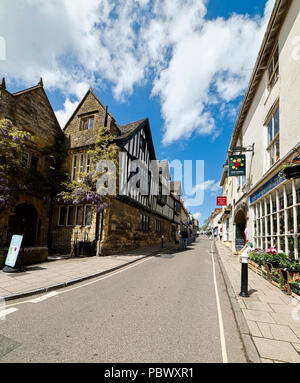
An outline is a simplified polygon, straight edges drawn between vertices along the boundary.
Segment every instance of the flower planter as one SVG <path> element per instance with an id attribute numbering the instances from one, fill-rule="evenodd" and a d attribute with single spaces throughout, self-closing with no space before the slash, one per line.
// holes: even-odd
<path id="1" fill-rule="evenodd" d="M 299 284 L 291 283 L 290 284 L 290 288 L 293 293 L 299 296 L 300 294 L 300 288 Z"/>
<path id="2" fill-rule="evenodd" d="M 296 178 L 300 178 L 300 165 L 295 165 L 297 166 L 289 166 L 283 170 L 284 176 L 285 174 L 286 179 Z"/>

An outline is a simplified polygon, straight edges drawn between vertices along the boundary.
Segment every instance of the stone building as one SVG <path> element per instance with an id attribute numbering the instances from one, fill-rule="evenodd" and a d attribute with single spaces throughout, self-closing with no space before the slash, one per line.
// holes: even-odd
<path id="1" fill-rule="evenodd" d="M 116 137 L 115 141 L 119 149 L 119 172 L 117 181 L 117 195 L 113 198 L 111 206 L 98 214 L 95 207 L 91 204 L 74 206 L 57 205 L 55 209 L 51 233 L 53 249 L 65 253 L 73 253 L 82 254 L 83 242 L 93 244 L 93 254 L 107 255 L 130 249 L 162 243 L 161 238 L 163 234 L 165 242 L 174 241 L 176 231 L 180 222 L 180 196 L 170 192 L 170 174 L 167 161 L 155 162 L 159 173 L 159 185 L 156 185 L 151 172 L 151 161 L 156 161 L 156 157 L 152 139 L 149 121 L 147 118 L 122 126 L 117 124 L 113 117 L 99 100 L 92 90 L 89 90 L 76 109 L 64 128 L 64 132 L 69 142 L 69 154 L 64 167 L 70 174 L 72 180 L 77 180 L 81 172 L 90 172 L 91 164 L 87 151 L 94 147 L 100 127 L 107 126 Z M 142 172 L 151 190 L 157 186 L 160 195 L 137 193 L 133 190 L 129 182 L 135 173 L 131 166 L 133 161 L 139 159 L 142 163 Z M 163 194 L 162 189 L 168 192 Z"/>
<path id="2" fill-rule="evenodd" d="M 31 134 L 33 138 L 27 144 L 27 151 L 24 166 L 27 167 L 33 181 L 31 186 L 27 185 L 14 192 L 17 200 L 16 206 L 7 211 L 2 212 L 0 216 L 0 248 L 2 248 L 2 256 L 0 260 L 1 266 L 3 264 L 11 238 L 12 234 L 24 234 L 23 243 L 26 248 L 26 254 L 25 261 L 28 263 L 47 259 L 48 254 L 47 239 L 49 228 L 50 203 L 46 197 L 49 192 L 46 187 L 47 181 L 49 177 L 49 155 L 51 155 L 51 146 L 55 144 L 57 138 L 61 133 L 61 129 L 55 115 L 44 89 L 43 84 L 41 79 L 38 85 L 15 93 L 10 93 L 6 88 L 5 81 L 3 78 L 0 88 L 0 119 L 10 119 L 14 125 Z"/>

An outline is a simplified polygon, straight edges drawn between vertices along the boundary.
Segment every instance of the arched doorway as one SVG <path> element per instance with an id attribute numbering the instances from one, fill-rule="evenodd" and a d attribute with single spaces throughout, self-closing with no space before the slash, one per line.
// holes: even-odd
<path id="1" fill-rule="evenodd" d="M 240 250 L 244 247 L 246 243 L 245 234 L 244 234 L 246 227 L 247 221 L 245 212 L 242 210 L 240 210 L 236 213 L 234 222 L 235 224 L 235 247 L 236 251 Z"/>
<path id="2" fill-rule="evenodd" d="M 15 211 L 15 215 L 10 217 L 9 228 L 9 241 L 13 234 L 24 234 L 23 241 L 23 246 L 34 246 L 36 241 L 37 219 L 38 215 L 36 210 L 33 205 L 28 204 L 24 203 L 16 206 Z"/>

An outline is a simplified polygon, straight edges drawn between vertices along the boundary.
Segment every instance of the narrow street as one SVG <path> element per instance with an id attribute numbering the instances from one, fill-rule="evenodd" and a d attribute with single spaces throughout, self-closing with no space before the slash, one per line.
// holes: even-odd
<path id="1" fill-rule="evenodd" d="M 7 302 L 6 308 L 10 309 L 5 321 L 0 319 L 0 333 L 1 341 L 0 362 L 147 362 L 151 363 L 166 362 L 190 363 L 195 362 L 246 362 L 242 344 L 229 301 L 217 259 L 211 255 L 211 241 L 202 238 L 190 245 L 187 251 L 173 251 L 153 257 L 147 258 L 117 272 L 67 288 L 58 290 L 56 296 L 53 292 L 16 301 Z M 214 267 L 220 306 L 219 311 L 214 280 Z M 222 319 L 220 323 L 220 311 Z"/>

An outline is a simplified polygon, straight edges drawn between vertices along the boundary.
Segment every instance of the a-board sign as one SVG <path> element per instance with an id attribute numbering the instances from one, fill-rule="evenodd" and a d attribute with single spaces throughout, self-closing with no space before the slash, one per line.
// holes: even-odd
<path id="1" fill-rule="evenodd" d="M 15 267 L 18 257 L 22 243 L 23 237 L 23 235 L 13 235 L 11 241 L 10 245 L 6 259 L 5 264 L 6 266 Z"/>

